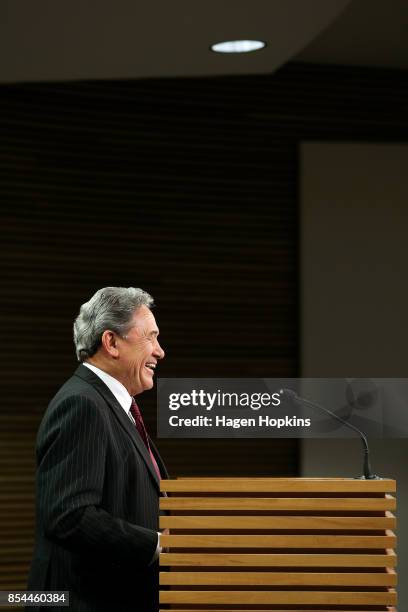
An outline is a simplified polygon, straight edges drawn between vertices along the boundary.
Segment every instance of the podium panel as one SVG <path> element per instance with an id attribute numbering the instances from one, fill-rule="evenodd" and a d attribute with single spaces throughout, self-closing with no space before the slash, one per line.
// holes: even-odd
<path id="1" fill-rule="evenodd" d="M 160 556 L 160 609 L 181 612 L 260 612 L 367 612 L 379 611 L 396 612 L 396 538 L 395 534 L 396 484 L 394 480 L 366 480 L 330 478 L 181 478 L 161 481 L 161 490 L 167 494 L 160 499 L 160 509 L 166 513 L 160 519 L 160 528 L 169 530 L 170 534 L 161 536 L 163 551 Z"/>

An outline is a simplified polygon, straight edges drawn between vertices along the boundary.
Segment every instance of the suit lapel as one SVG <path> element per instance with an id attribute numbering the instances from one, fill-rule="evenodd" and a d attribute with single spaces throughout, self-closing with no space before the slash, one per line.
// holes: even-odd
<path id="1" fill-rule="evenodd" d="M 160 483 L 147 448 L 140 437 L 135 426 L 126 414 L 124 410 L 106 384 L 93 372 L 88 368 L 81 364 L 77 369 L 74 374 L 89 383 L 95 388 L 105 401 L 109 405 L 120 424 L 129 435 L 136 449 L 142 457 L 148 469 L 158 488 L 160 489 Z M 160 469 L 164 465 L 160 457 L 155 449 L 160 461 Z"/>

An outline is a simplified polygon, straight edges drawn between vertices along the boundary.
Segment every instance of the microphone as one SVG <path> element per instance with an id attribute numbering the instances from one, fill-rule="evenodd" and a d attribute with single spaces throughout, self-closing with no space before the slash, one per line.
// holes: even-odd
<path id="1" fill-rule="evenodd" d="M 279 391 L 279 395 L 289 398 L 293 401 L 309 407 L 317 409 L 327 414 L 347 427 L 358 433 L 359 436 L 363 444 L 364 453 L 363 472 L 364 476 L 358 477 L 359 479 L 376 480 L 381 480 L 379 476 L 373 474 L 370 463 L 369 450 L 367 438 L 363 432 L 337 415 L 333 412 L 316 403 L 310 401 L 297 395 L 297 393 L 290 389 L 284 388 Z"/>

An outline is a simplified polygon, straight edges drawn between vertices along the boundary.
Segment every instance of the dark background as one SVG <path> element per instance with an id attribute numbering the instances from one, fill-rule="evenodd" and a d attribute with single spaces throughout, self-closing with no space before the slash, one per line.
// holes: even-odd
<path id="1" fill-rule="evenodd" d="M 163 346 L 168 354 L 157 375 L 165 377 L 293 377 L 299 374 L 298 224 L 298 144 L 303 140 L 326 140 L 404 142 L 408 139 L 408 73 L 399 70 L 290 64 L 271 76 L 256 76 L 0 86 L 1 258 L 2 403 L 0 417 L 0 483 L 1 519 L 0 588 L 24 588 L 32 547 L 34 500 L 33 489 L 35 432 L 49 399 L 76 366 L 71 326 L 81 304 L 103 285 L 140 286 L 154 295 Z M 264 475 L 295 476 L 299 474 L 299 450 L 297 440 L 159 440 L 160 449 L 172 475 Z M 149 431 L 155 432 L 155 391 L 140 398 Z"/>

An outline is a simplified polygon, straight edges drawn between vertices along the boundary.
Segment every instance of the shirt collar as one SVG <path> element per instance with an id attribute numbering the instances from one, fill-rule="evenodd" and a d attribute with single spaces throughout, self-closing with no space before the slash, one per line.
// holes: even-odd
<path id="1" fill-rule="evenodd" d="M 95 373 L 108 387 L 124 410 L 125 410 L 128 414 L 132 403 L 132 398 L 122 383 L 116 379 L 106 372 L 95 366 L 87 362 L 83 362 L 84 367 L 85 366 Z"/>

